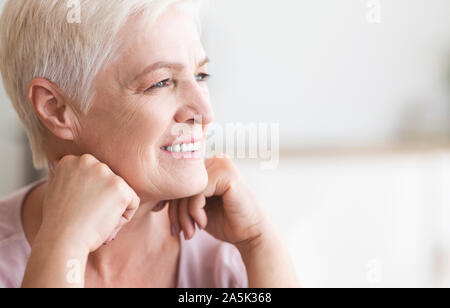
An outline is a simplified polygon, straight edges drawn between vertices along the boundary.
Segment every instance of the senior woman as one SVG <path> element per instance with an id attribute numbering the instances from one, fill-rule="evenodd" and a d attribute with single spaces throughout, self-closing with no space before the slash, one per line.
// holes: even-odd
<path id="1" fill-rule="evenodd" d="M 289 254 L 274 226 L 256 198 L 245 184 L 229 158 L 204 159 L 204 144 L 208 124 L 213 120 L 206 80 L 208 76 L 208 58 L 200 42 L 197 0 L 85 0 L 70 8 L 64 0 L 8 0 L 5 6 L 0 24 L 0 67 L 6 91 L 27 131 L 36 168 L 49 167 L 49 175 L 0 201 L 0 286 L 11 287 L 297 287 L 298 283 Z"/>

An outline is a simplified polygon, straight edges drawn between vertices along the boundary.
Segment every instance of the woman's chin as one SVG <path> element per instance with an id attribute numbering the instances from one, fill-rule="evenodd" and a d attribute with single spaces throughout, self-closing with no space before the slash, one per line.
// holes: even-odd
<path id="1" fill-rule="evenodd" d="M 208 177 L 205 169 L 205 171 L 201 173 L 197 173 L 191 176 L 181 175 L 167 188 L 170 190 L 170 195 L 173 196 L 172 199 L 179 199 L 193 196 L 204 192 L 207 186 L 208 182 Z"/>

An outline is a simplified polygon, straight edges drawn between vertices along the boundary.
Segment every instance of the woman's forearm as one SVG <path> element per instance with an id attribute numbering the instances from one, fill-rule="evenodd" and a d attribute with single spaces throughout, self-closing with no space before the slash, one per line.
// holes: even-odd
<path id="1" fill-rule="evenodd" d="M 267 231 L 262 233 L 260 237 L 253 239 L 253 240 L 238 247 L 244 262 L 247 272 L 249 288 L 299 288 L 300 284 L 288 250 L 282 241 L 281 236 L 275 230 L 277 230 L 273 227 L 267 227 Z"/>
<path id="2" fill-rule="evenodd" d="M 22 288 L 79 288 L 84 287 L 84 275 L 88 256 L 88 252 L 84 247 L 64 243 L 60 244 L 53 242 L 44 242 L 33 245 L 29 260 L 27 266 L 22 284 Z"/>

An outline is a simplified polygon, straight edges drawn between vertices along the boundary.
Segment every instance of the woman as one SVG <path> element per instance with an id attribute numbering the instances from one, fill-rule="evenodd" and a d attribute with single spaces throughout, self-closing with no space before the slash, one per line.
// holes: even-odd
<path id="1" fill-rule="evenodd" d="M 208 76 L 208 60 L 200 40 L 197 18 L 197 2 L 187 0 L 86 0 L 68 9 L 66 1 L 50 0 L 11 0 L 6 3 L 0 24 L 0 67 L 5 87 L 28 133 L 36 168 L 49 166 L 49 177 L 33 183 L 0 202 L 0 286 L 13 287 L 297 287 L 298 282 L 287 250 L 260 204 L 242 180 L 229 158 L 203 159 L 206 131 L 213 118 L 206 80 Z"/>

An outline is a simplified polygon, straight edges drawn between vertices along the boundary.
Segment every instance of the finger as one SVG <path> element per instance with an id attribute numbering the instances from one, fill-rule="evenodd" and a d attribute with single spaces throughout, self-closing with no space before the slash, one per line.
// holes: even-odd
<path id="1" fill-rule="evenodd" d="M 126 219 L 124 217 L 120 217 L 118 224 L 112 232 L 108 239 L 104 242 L 107 243 L 108 243 L 112 241 L 116 238 L 118 233 L 119 233 L 123 226 L 127 224 L 128 223 Z"/>
<path id="2" fill-rule="evenodd" d="M 209 178 L 207 186 L 204 192 L 205 197 L 208 198 L 214 196 L 223 196 L 227 191 L 231 189 L 231 183 L 229 179 L 226 175 L 224 176 L 220 171 L 220 169 L 219 169 L 215 171 L 211 171 L 208 176 L 209 176 Z"/>
<path id="3" fill-rule="evenodd" d="M 131 200 L 128 205 L 125 211 L 122 216 L 126 221 L 127 222 L 131 221 L 138 209 L 140 204 L 140 199 L 134 191 L 130 188 L 131 192 L 130 191 L 131 196 Z"/>
<path id="4" fill-rule="evenodd" d="M 219 154 L 207 159 L 205 159 L 205 167 L 208 169 L 218 167 L 220 167 L 220 162 L 221 164 L 222 160 L 226 160 L 230 161 L 232 160 L 230 156 L 224 153 L 223 154 Z"/>
<path id="5" fill-rule="evenodd" d="M 195 232 L 195 227 L 193 219 L 190 216 L 188 210 L 188 198 L 184 198 L 180 200 L 179 207 L 179 221 L 184 232 L 185 238 L 185 239 L 189 239 L 192 238 Z"/>
<path id="6" fill-rule="evenodd" d="M 208 218 L 208 222 L 204 230 L 212 234 L 220 234 L 224 231 L 217 227 L 223 225 L 224 209 L 223 210 L 222 202 L 220 197 L 213 197 L 207 199 L 206 206 L 205 204 L 204 210 Z"/>
<path id="7" fill-rule="evenodd" d="M 206 227 L 207 223 L 207 217 L 206 213 L 204 209 L 206 203 L 206 199 L 204 195 L 202 193 L 190 198 L 188 208 L 190 216 L 196 221 L 200 229 L 204 229 Z"/>
<path id="8" fill-rule="evenodd" d="M 176 199 L 174 204 L 175 208 L 176 216 L 176 221 L 175 219 L 177 234 L 178 234 L 182 231 L 182 227 L 180 221 L 180 199 Z"/>
<path id="9" fill-rule="evenodd" d="M 58 167 L 62 162 L 73 161 L 78 157 L 74 155 L 66 155 L 61 158 L 57 158 L 50 161 L 49 163 L 49 167 L 54 174 L 58 168 Z"/>
<path id="10" fill-rule="evenodd" d="M 178 200 L 173 200 L 169 201 L 169 219 L 171 223 L 171 229 L 173 226 L 173 233 L 175 233 L 174 236 L 178 236 L 180 231 L 179 219 L 178 212 Z"/>
<path id="11" fill-rule="evenodd" d="M 214 162 L 216 158 L 208 158 L 210 159 L 205 159 L 205 165 L 206 169 L 210 168 Z"/>

